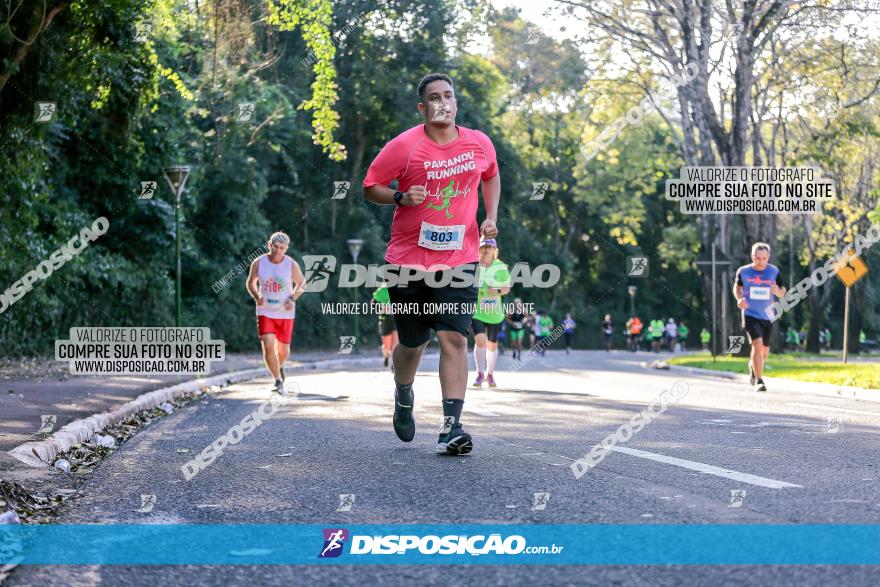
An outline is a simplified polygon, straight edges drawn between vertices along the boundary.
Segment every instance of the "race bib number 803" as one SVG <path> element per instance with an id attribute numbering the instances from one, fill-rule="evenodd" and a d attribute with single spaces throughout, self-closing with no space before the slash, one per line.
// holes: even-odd
<path id="1" fill-rule="evenodd" d="M 426 222 L 422 222 L 418 246 L 433 250 L 462 250 L 465 225 L 436 226 Z"/>

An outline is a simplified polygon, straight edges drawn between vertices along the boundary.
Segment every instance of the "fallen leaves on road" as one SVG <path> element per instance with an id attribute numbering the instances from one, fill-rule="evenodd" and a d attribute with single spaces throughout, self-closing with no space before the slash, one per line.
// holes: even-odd
<path id="1" fill-rule="evenodd" d="M 57 513 L 57 509 L 64 500 L 76 494 L 76 490 L 68 489 L 56 490 L 52 496 L 30 490 L 18 483 L 4 480 L 0 480 L 0 498 L 4 503 L 3 509 L 9 508 L 15 511 L 24 523 L 46 523 Z"/>
<path id="2" fill-rule="evenodd" d="M 65 453 L 58 454 L 52 464 L 64 459 L 70 461 L 70 474 L 80 477 L 90 472 L 104 460 L 107 456 L 141 429 L 157 419 L 173 413 L 174 408 L 180 408 L 195 399 L 202 397 L 209 388 L 205 388 L 176 398 L 170 402 L 164 402 L 159 406 L 137 412 L 120 423 L 106 427 L 102 432 L 94 435 L 91 442 L 85 442 L 73 446 Z M 190 449 L 177 449 L 177 453 L 184 454 L 188 453 Z"/>
<path id="3" fill-rule="evenodd" d="M 58 454 L 49 465 L 53 465 L 61 459 L 70 463 L 70 476 L 76 481 L 93 470 L 111 453 L 141 429 L 157 419 L 169 415 L 169 409 L 180 408 L 195 399 L 208 398 L 210 394 L 222 390 L 218 385 L 200 389 L 153 408 L 137 412 L 118 424 L 109 426 L 92 437 L 92 442 L 84 442 L 71 446 L 67 452 Z M 58 508 L 62 502 L 82 493 L 75 489 L 56 489 L 49 495 L 29 490 L 18 483 L 0 479 L 0 509 L 12 508 L 25 524 L 43 524 L 52 522 L 58 513 Z M 0 567 L 0 584 L 2 582 L 7 567 Z M 190 449 L 177 449 L 178 453 L 187 454 Z M 9 390 L 9 394 L 14 394 L 13 390 Z M 100 442 L 106 446 L 100 446 L 97 442 Z"/>

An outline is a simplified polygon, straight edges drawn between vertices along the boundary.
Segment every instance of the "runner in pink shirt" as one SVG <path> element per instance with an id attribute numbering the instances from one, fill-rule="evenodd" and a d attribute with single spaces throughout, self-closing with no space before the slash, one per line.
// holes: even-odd
<path id="1" fill-rule="evenodd" d="M 437 449 L 440 453 L 456 455 L 471 452 L 473 445 L 471 436 L 463 431 L 460 419 L 467 383 L 467 334 L 477 299 L 477 288 L 472 278 L 465 285 L 457 278 L 464 273 L 473 276 L 477 266 L 480 236 L 494 238 L 498 234 L 496 223 L 500 192 L 500 181 L 495 151 L 491 141 L 484 133 L 455 125 L 457 106 L 451 77 L 443 74 L 428 74 L 418 84 L 419 110 L 426 122 L 404 132 L 388 142 L 370 166 L 363 184 L 365 197 L 373 203 L 397 206 L 385 259 L 391 264 L 434 272 L 433 279 L 421 279 L 388 287 L 392 304 L 452 304 L 459 310 L 440 314 L 419 313 L 395 315 L 400 343 L 394 351 L 396 393 L 393 423 L 397 437 L 409 443 L 415 436 L 412 384 L 424 349 L 435 330 L 441 349 L 439 374 L 442 388 L 444 418 Z M 481 185 L 487 215 L 481 225 L 477 225 L 478 191 Z M 396 180 L 397 190 L 388 187 Z"/>

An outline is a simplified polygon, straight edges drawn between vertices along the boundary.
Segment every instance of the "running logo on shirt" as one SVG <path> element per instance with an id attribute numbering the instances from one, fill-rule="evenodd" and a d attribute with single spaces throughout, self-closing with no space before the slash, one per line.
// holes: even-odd
<path id="1" fill-rule="evenodd" d="M 439 194 L 442 194 L 442 205 L 436 205 L 431 203 L 426 200 L 425 207 L 439 211 L 443 211 L 447 219 L 453 218 L 453 214 L 448 211 L 451 203 L 452 198 L 461 194 L 461 190 L 454 190 L 454 179 L 452 179 L 446 187 L 440 190 Z"/>

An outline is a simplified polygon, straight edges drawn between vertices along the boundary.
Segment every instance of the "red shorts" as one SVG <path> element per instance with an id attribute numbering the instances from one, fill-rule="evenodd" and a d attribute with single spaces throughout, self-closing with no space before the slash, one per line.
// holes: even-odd
<path id="1" fill-rule="evenodd" d="M 267 334 L 275 334 L 278 341 L 285 344 L 290 344 L 294 325 L 294 319 L 279 319 L 258 315 L 258 332 L 260 336 Z"/>

